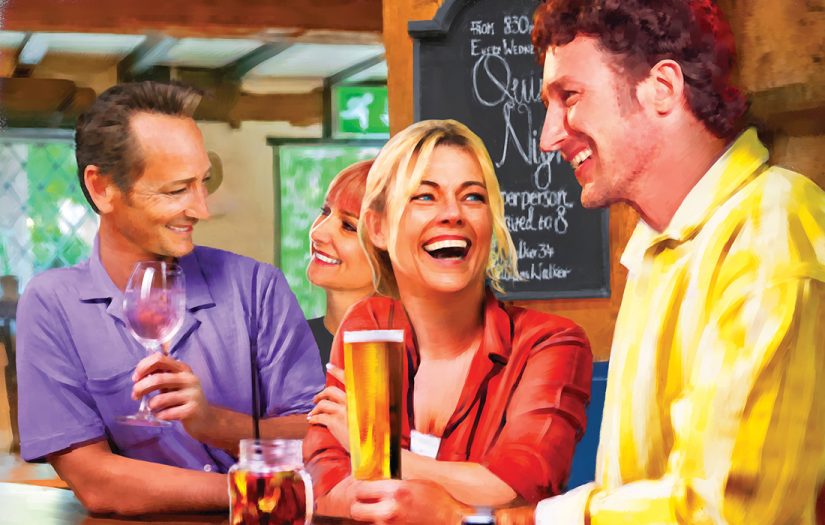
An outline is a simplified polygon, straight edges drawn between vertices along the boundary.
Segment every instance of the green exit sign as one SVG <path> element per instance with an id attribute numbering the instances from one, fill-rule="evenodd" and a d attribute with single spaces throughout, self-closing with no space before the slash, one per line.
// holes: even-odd
<path id="1" fill-rule="evenodd" d="M 388 92 L 386 86 L 353 86 L 335 86 L 333 93 L 333 136 L 343 138 L 389 138 Z"/>

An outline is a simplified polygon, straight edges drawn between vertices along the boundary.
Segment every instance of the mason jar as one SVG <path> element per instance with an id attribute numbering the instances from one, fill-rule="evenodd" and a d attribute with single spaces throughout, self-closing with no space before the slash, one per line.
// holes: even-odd
<path id="1" fill-rule="evenodd" d="M 232 466 L 228 472 L 230 504 L 230 525 L 257 525 L 261 524 L 276 525 L 308 525 L 312 522 L 313 499 L 311 478 L 303 469 L 301 440 L 265 440 L 245 439 L 240 441 L 238 463 Z"/>

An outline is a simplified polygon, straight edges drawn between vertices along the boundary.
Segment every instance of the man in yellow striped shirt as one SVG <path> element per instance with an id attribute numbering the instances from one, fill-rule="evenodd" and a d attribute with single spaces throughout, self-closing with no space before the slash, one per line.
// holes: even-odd
<path id="1" fill-rule="evenodd" d="M 558 150 L 573 165 L 585 206 L 605 206 L 621 201 L 634 207 L 642 218 L 620 260 L 629 272 L 613 342 L 595 482 L 539 504 L 535 519 L 540 524 L 823 524 L 825 465 L 825 192 L 800 174 L 767 165 L 768 153 L 752 128 L 742 131 L 736 124 L 746 108 L 742 95 L 728 83 L 735 49 L 730 29 L 711 0 L 547 0 L 536 12 L 533 40 L 544 61 L 543 96 L 548 109 L 541 144 L 545 151 Z"/>
<path id="2" fill-rule="evenodd" d="M 533 42 L 544 64 L 543 97 L 548 109 L 540 143 L 544 151 L 559 150 L 575 169 L 585 207 L 602 207 L 623 201 L 637 210 L 642 218 L 620 260 L 629 272 L 613 341 L 595 482 L 539 503 L 534 515 L 539 525 L 748 524 L 825 524 L 825 192 L 800 174 L 767 165 L 768 153 L 754 131 L 737 125 L 747 107 L 743 95 L 729 83 L 735 50 L 731 30 L 712 0 L 546 0 L 536 11 Z M 432 509 L 442 510 L 438 523 L 458 523 L 469 511 L 432 483 L 392 480 L 365 483 L 358 495 L 358 518 L 393 523 L 436 523 Z M 498 513 L 499 524 L 524 515 L 504 511 Z"/>

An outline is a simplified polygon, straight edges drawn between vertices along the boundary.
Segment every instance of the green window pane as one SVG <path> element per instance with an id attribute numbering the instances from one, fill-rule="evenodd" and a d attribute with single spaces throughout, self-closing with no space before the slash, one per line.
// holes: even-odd
<path id="1" fill-rule="evenodd" d="M 0 225 L 0 275 L 15 275 L 23 287 L 37 272 L 51 268 L 72 265 L 88 257 L 97 228 L 98 219 L 87 203 L 78 185 L 73 145 L 70 138 L 42 140 L 36 138 L 18 139 L 11 135 L 0 139 Z"/>

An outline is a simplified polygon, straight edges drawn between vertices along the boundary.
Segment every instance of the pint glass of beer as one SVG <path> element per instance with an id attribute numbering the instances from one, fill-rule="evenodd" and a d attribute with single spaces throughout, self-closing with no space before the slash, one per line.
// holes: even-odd
<path id="1" fill-rule="evenodd" d="M 401 399 L 404 331 L 399 330 L 344 331 L 344 361 L 348 417 L 350 451 L 352 466 L 352 475 L 358 480 L 400 479 Z"/>

